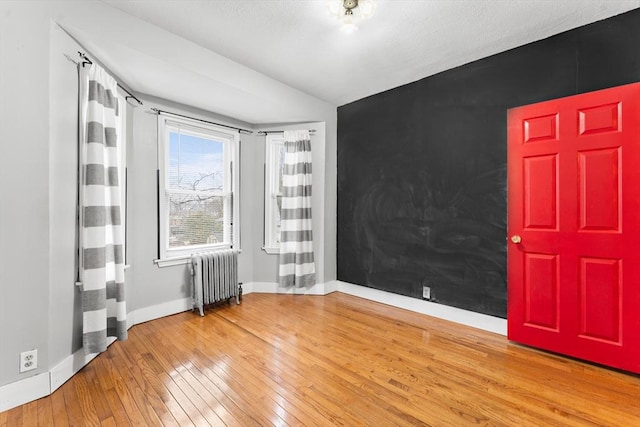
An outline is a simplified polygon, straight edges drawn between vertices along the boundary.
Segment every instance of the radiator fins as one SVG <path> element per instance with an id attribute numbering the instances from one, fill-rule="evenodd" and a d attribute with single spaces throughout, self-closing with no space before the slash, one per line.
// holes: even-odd
<path id="1" fill-rule="evenodd" d="M 239 302 L 239 291 L 237 269 L 237 251 L 231 250 L 223 250 L 207 253 L 203 253 L 191 256 L 193 310 L 198 309 L 202 317 L 204 314 L 204 306 L 210 304 L 229 299 L 235 297 L 238 304 Z"/>

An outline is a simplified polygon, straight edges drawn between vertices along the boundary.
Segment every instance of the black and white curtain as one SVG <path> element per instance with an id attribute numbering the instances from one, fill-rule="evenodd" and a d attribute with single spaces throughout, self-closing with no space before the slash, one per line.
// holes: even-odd
<path id="1" fill-rule="evenodd" d="M 284 131 L 284 162 L 281 215 L 279 269 L 279 285 L 286 286 L 308 287 L 315 285 L 315 269 L 313 249 L 312 222 L 312 167 L 311 144 L 309 132 L 305 130 Z"/>
<path id="2" fill-rule="evenodd" d="M 80 66 L 79 105 L 79 275 L 82 295 L 83 327 L 83 346 L 85 354 L 106 351 L 108 335 L 123 340 L 127 338 L 124 272 L 124 227 L 121 207 L 119 133 L 121 119 L 119 113 L 123 107 L 122 101 L 117 95 L 117 82 L 95 63 Z"/>

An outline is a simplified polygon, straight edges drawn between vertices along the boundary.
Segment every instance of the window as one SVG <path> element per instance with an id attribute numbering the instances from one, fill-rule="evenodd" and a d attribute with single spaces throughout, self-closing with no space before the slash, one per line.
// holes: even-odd
<path id="1" fill-rule="evenodd" d="M 160 259 L 183 258 L 198 252 L 237 247 L 238 201 L 237 192 L 238 172 L 233 163 L 238 159 L 239 132 L 221 127 L 192 120 L 159 115 L 159 125 L 160 183 L 159 187 L 160 215 Z"/>
<path id="2" fill-rule="evenodd" d="M 280 240 L 280 215 L 282 192 L 282 181 L 284 161 L 284 138 L 282 134 L 269 134 L 266 136 L 265 171 L 265 223 L 264 250 L 268 253 L 278 253 Z"/>

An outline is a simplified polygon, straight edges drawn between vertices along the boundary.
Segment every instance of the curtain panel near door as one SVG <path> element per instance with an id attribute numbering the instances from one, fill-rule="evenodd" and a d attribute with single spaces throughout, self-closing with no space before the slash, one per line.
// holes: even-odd
<path id="1" fill-rule="evenodd" d="M 279 285 L 284 286 L 308 287 L 315 285 L 315 267 L 313 249 L 312 222 L 312 163 L 311 144 L 309 132 L 305 130 L 284 132 L 284 163 L 282 192 L 279 265 Z"/>
<path id="2" fill-rule="evenodd" d="M 108 335 L 121 340 L 127 339 L 124 272 L 124 231 L 119 178 L 120 159 L 119 150 L 119 137 L 121 118 L 118 113 L 123 110 L 123 100 L 117 96 L 117 82 L 96 63 L 79 67 L 79 276 L 82 298 L 83 326 L 83 348 L 85 354 L 106 351 Z"/>

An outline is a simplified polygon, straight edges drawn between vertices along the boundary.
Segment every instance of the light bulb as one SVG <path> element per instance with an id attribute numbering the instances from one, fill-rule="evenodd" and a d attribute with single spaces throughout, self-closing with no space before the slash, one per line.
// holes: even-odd
<path id="1" fill-rule="evenodd" d="M 375 13 L 376 7 L 376 0 L 361 0 L 357 1 L 351 0 L 325 0 L 329 13 L 342 23 L 342 31 L 349 34 L 357 30 L 357 26 L 362 20 L 370 18 Z"/>
<path id="2" fill-rule="evenodd" d="M 351 34 L 356 31 L 357 31 L 358 27 L 354 24 L 352 23 L 348 23 L 350 24 L 345 23 L 341 28 L 342 32 L 346 33 L 347 34 Z"/>
<path id="3" fill-rule="evenodd" d="M 347 34 L 350 34 L 356 31 L 358 28 L 352 15 L 345 15 L 343 19 L 343 24 L 341 28 L 342 31 Z"/>
<path id="4" fill-rule="evenodd" d="M 358 13 L 361 17 L 363 19 L 367 19 L 371 17 L 374 13 L 376 8 L 376 2 L 373 0 L 360 0 L 358 4 Z"/>
<path id="5" fill-rule="evenodd" d="M 327 8 L 330 14 L 335 17 L 339 19 L 341 18 L 344 12 L 344 10 L 342 0 L 327 0 L 326 2 Z"/>

